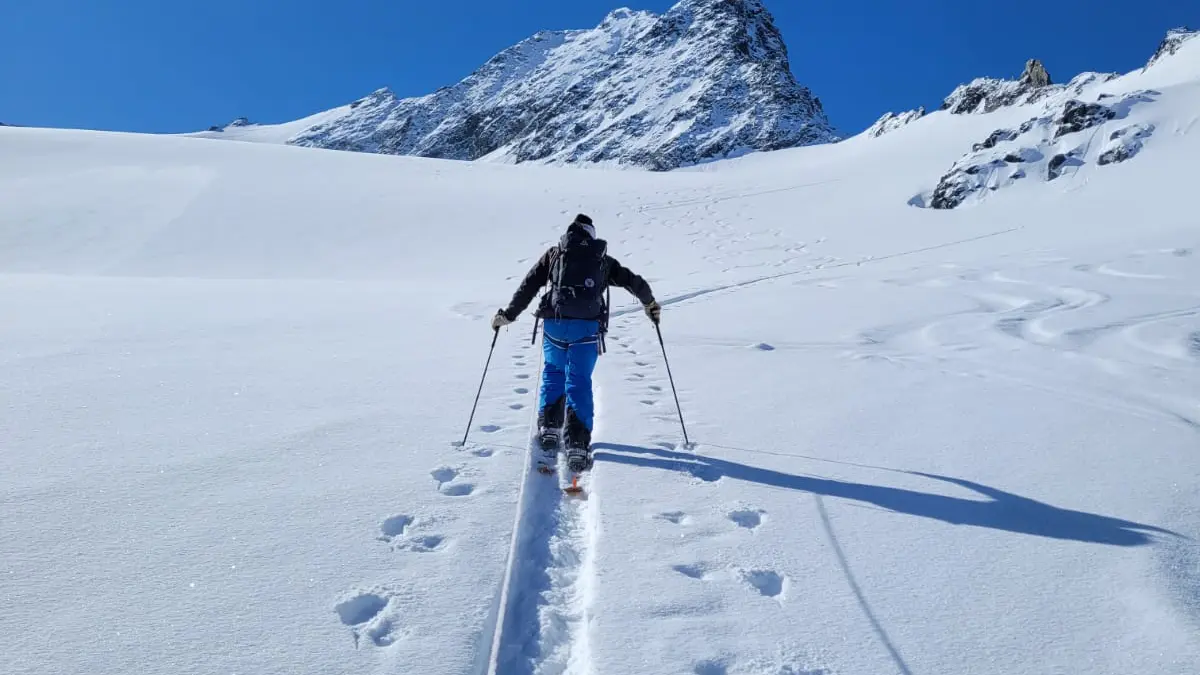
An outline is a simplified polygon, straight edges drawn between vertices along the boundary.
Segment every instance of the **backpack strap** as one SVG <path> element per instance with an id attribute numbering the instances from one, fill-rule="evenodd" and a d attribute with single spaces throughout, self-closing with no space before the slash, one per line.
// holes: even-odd
<path id="1" fill-rule="evenodd" d="M 561 260 L 563 255 L 561 243 L 551 250 L 551 256 L 548 269 L 548 288 L 547 293 L 553 301 L 559 281 L 561 272 L 560 268 Z M 550 308 L 555 312 L 555 318 L 560 318 L 554 306 L 554 301 L 549 303 Z"/>

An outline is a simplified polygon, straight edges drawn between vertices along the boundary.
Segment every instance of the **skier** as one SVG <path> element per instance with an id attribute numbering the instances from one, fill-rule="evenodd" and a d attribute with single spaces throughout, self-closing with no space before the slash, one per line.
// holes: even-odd
<path id="1" fill-rule="evenodd" d="M 507 308 L 498 311 L 490 324 L 494 330 L 512 323 L 528 306 L 541 288 L 549 283 L 549 289 L 542 297 L 536 314 L 544 323 L 544 365 L 539 404 L 539 443 L 544 455 L 540 463 L 546 469 L 556 464 L 564 423 L 569 471 L 579 473 L 592 468 L 591 435 L 593 424 L 592 373 L 603 347 L 609 311 L 604 295 L 611 284 L 622 287 L 638 298 L 650 320 L 657 324 L 661 316 L 661 307 L 655 299 L 648 283 L 608 255 L 606 242 L 597 238 L 593 221 L 587 215 L 578 214 L 557 245 L 546 251 L 524 278 Z"/>

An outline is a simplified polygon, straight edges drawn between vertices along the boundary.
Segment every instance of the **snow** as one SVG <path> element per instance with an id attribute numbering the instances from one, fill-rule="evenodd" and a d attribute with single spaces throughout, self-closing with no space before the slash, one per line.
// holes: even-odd
<path id="1" fill-rule="evenodd" d="M 1057 672 L 1195 674 L 1200 668 L 1200 458 L 1200 279 L 1194 181 L 1200 55 L 1193 40 L 1149 69 L 1104 84 L 1113 96 L 1153 88 L 1161 94 L 1133 111 L 1157 131 L 1130 160 L 999 192 L 975 207 L 939 213 L 906 205 L 979 140 L 1037 115 L 1021 105 L 986 115 L 932 114 L 880 137 L 744 157 L 665 174 L 462 163 L 189 138 L 0 128 L 0 317 L 0 588 L 3 673 L 694 673 L 698 675 Z M 528 315 L 501 333 L 467 446 L 460 440 L 492 336 L 486 321 L 576 212 L 590 213 L 618 259 L 649 278 L 665 307 L 662 329 L 694 450 L 686 448 L 657 337 L 632 299 L 619 290 L 613 328 L 597 373 L 597 460 L 585 500 L 563 497 L 555 480 L 529 472 L 528 442 L 540 365 Z"/>
<path id="2" fill-rule="evenodd" d="M 334 123 L 352 114 L 354 109 L 350 104 L 292 121 L 278 124 L 228 124 L 220 131 L 207 131 L 181 134 L 186 137 L 206 138 L 250 142 L 282 144 L 300 133 L 317 126 Z"/>

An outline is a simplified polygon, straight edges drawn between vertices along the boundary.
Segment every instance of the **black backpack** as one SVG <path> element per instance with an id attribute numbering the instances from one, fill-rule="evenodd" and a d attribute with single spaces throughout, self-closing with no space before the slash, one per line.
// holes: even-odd
<path id="1" fill-rule="evenodd" d="M 607 285 L 607 243 L 572 230 L 563 235 L 550 270 L 550 303 L 553 314 L 556 318 L 594 320 L 603 321 L 607 309 L 604 296 Z"/>

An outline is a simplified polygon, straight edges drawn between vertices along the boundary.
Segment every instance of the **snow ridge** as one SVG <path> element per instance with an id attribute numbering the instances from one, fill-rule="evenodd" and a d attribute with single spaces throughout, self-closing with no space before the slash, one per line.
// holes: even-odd
<path id="1" fill-rule="evenodd" d="M 399 99 L 383 89 L 353 104 L 349 113 L 305 129 L 288 139 L 290 144 L 320 148 L 453 159 L 566 164 L 602 163 L 662 170 L 759 151 L 830 142 L 838 138 L 817 98 L 793 78 L 783 38 L 760 0 L 684 0 L 662 15 L 626 9 L 614 10 L 594 30 L 544 31 L 498 54 L 458 84 L 418 98 Z"/>
<path id="2" fill-rule="evenodd" d="M 1093 86 L 1111 81 L 1119 75 L 1115 73 L 1083 72 L 1066 84 L 1054 84 L 1041 62 L 1031 58 L 1019 80 L 1009 80 L 983 77 L 958 87 L 944 100 L 940 110 L 947 110 L 952 114 L 967 114 L 990 113 L 1002 108 L 1036 103 L 1052 99 L 1057 100 L 1073 96 L 1077 97 Z"/>
<path id="3" fill-rule="evenodd" d="M 923 117 L 927 113 L 923 106 L 916 109 L 897 114 L 889 111 L 882 116 L 865 132 L 868 137 L 876 138 L 907 125 Z"/>
<path id="4" fill-rule="evenodd" d="M 1178 27 L 1170 30 L 1160 44 L 1155 53 L 1148 62 L 1144 69 L 1149 69 L 1161 61 L 1169 57 L 1174 56 L 1185 43 L 1200 35 L 1200 31 L 1191 30 L 1187 27 Z"/>

